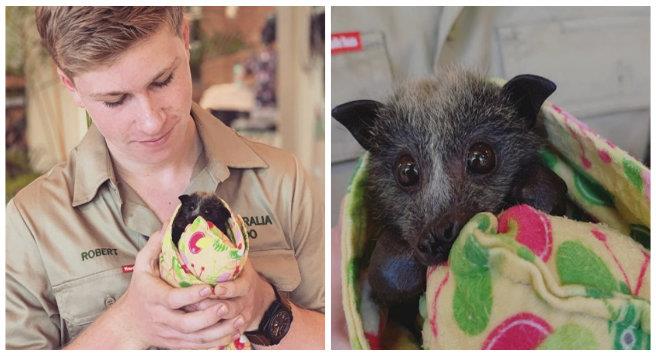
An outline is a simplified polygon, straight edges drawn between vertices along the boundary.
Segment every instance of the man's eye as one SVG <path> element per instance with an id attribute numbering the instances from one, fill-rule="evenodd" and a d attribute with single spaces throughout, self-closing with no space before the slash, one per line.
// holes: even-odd
<path id="1" fill-rule="evenodd" d="M 112 108 L 116 107 L 122 104 L 125 100 L 125 96 L 123 96 L 117 101 L 112 102 L 104 101 L 104 103 L 107 107 Z"/>
<path id="2" fill-rule="evenodd" d="M 153 82 L 152 85 L 159 88 L 167 86 L 172 80 L 173 78 L 173 74 L 170 74 L 165 80 L 158 82 Z"/>

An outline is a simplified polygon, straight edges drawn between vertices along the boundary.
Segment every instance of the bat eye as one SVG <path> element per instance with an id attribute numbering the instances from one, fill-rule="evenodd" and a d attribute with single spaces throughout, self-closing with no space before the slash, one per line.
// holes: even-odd
<path id="1" fill-rule="evenodd" d="M 485 174 L 490 172 L 494 169 L 496 164 L 496 160 L 494 152 L 491 146 L 485 143 L 476 143 L 469 148 L 467 159 L 467 169 L 471 172 L 477 174 Z"/>
<path id="2" fill-rule="evenodd" d="M 188 205 L 187 208 L 188 211 L 192 211 L 195 210 L 195 205 L 191 204 L 192 205 Z"/>
<path id="3" fill-rule="evenodd" d="M 420 179 L 419 172 L 419 168 L 416 162 L 411 156 L 407 155 L 402 155 L 397 161 L 395 175 L 398 184 L 405 188 L 409 188 L 414 186 L 418 184 Z"/>

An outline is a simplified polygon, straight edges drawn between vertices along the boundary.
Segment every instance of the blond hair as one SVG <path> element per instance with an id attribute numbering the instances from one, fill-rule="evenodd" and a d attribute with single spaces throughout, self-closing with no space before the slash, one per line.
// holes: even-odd
<path id="1" fill-rule="evenodd" d="M 167 23 L 177 36 L 181 36 L 181 27 L 183 19 L 183 12 L 181 7 L 85 7 L 64 6 L 60 7 L 36 7 L 36 24 L 43 43 L 59 68 L 72 79 L 75 74 L 80 74 L 101 66 L 110 64 L 129 48 L 139 41 L 144 39 L 156 32 L 163 23 Z"/>

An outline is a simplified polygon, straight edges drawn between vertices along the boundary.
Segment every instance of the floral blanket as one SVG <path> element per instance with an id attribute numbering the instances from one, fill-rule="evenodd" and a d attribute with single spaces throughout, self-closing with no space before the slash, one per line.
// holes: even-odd
<path id="1" fill-rule="evenodd" d="M 249 244 L 244 222 L 240 216 L 232 212 L 227 204 L 222 201 L 230 212 L 231 217 L 228 222 L 227 235 L 223 234 L 217 227 L 200 216 L 187 226 L 180 238 L 178 246 L 174 246 L 171 233 L 173 218 L 170 222 L 163 239 L 162 251 L 159 258 L 160 275 L 166 282 L 175 287 L 186 287 L 196 284 L 208 284 L 213 286 L 219 283 L 235 279 L 239 275 L 247 260 Z M 239 339 L 228 345 L 225 349 L 250 349 L 251 345 L 243 334 Z M 180 208 L 181 207 L 177 207 L 174 217 Z"/>

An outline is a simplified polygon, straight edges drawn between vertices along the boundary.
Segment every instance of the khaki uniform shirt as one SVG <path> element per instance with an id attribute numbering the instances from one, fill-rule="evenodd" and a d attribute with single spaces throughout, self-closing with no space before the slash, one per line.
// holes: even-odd
<path id="1" fill-rule="evenodd" d="M 131 188 L 116 177 L 105 141 L 95 126 L 91 127 L 68 161 L 57 166 L 18 193 L 7 205 L 6 286 L 6 346 L 10 349 L 50 349 L 62 347 L 73 339 L 126 291 L 132 274 L 124 268 L 134 263 L 135 256 L 144 245 L 147 237 L 163 226 L 155 214 Z M 289 292 L 292 299 L 298 306 L 324 312 L 324 270 L 323 199 L 294 156 L 284 151 L 244 139 L 194 103 L 192 113 L 204 150 L 195 166 L 190 183 L 184 192 L 214 191 L 231 205 L 244 219 L 248 226 L 251 243 L 250 258 L 256 270 L 280 290 Z"/>

